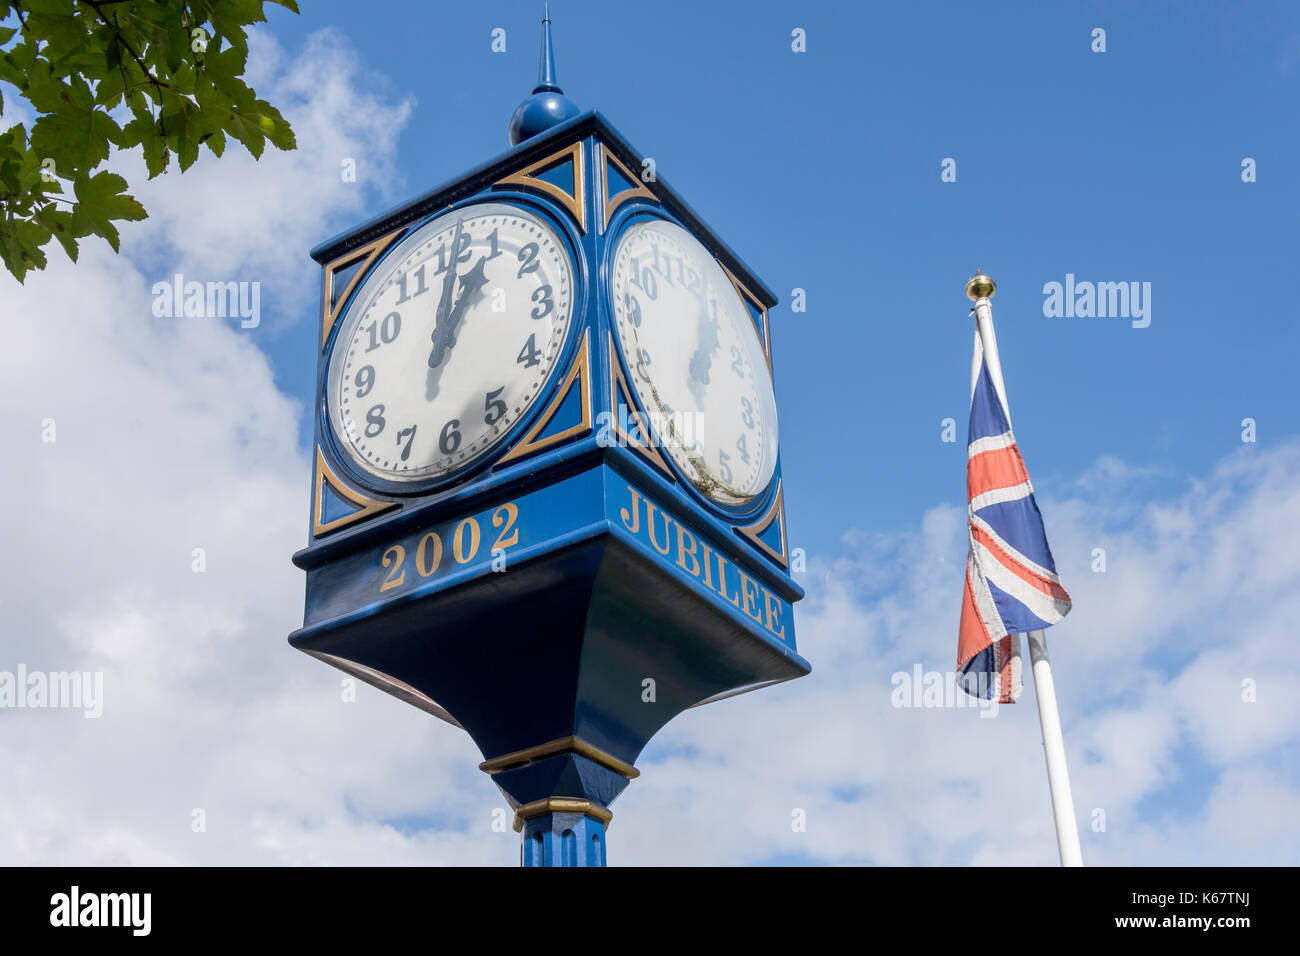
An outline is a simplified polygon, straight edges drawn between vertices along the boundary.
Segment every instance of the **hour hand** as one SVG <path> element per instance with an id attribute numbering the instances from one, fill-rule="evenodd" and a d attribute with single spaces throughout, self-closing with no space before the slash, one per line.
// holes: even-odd
<path id="1" fill-rule="evenodd" d="M 456 328 L 471 304 L 477 300 L 478 294 L 488 280 L 485 275 L 486 257 L 481 257 L 475 266 L 459 279 L 460 292 L 459 297 L 449 310 L 440 308 L 438 320 L 432 336 L 433 344 L 428 363 L 430 368 L 437 368 L 443 361 L 454 345 Z"/>
<path id="2" fill-rule="evenodd" d="M 471 303 L 477 300 L 478 294 L 488 281 L 485 272 L 487 257 L 481 256 L 475 266 L 460 278 L 460 297 L 452 310 L 458 320 Z"/>

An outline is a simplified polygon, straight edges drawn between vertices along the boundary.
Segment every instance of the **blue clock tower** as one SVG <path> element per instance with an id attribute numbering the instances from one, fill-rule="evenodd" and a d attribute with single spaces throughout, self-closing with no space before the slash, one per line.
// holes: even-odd
<path id="1" fill-rule="evenodd" d="M 525 866 L 604 866 L 611 804 L 639 772 L 634 765 L 649 740 L 668 721 L 690 708 L 805 675 L 811 667 L 796 651 L 792 606 L 803 594 L 791 577 L 772 384 L 771 311 L 778 300 L 602 114 L 580 111 L 557 84 L 547 17 L 537 86 L 509 121 L 510 150 L 448 182 L 317 246 L 310 254 L 323 268 L 309 544 L 292 559 L 307 574 L 304 623 L 290 644 L 467 732 L 484 755 L 482 764 L 514 810 Z M 393 442 L 384 428 L 397 399 L 351 411 L 374 400 L 384 365 L 357 367 L 353 352 L 374 350 L 398 368 L 408 353 L 443 389 Z M 468 340 L 499 341 L 506 368 L 538 376 L 534 384 L 504 387 L 460 401 L 449 389 L 484 361 Z M 436 438 L 438 462 L 414 479 L 402 470 L 420 427 Z M 505 328 L 542 329 L 564 298 L 567 323 L 554 325 L 549 351 L 531 333 L 522 351 Z M 395 308 L 381 321 L 380 297 L 426 290 L 426 308 Z M 529 274 L 540 244 L 552 253 L 551 273 Z M 442 280 L 425 283 L 421 267 L 435 263 L 437 235 Z M 537 241 L 509 248 L 498 223 Z M 369 440 L 383 451 L 370 458 L 357 452 Z M 483 437 L 469 441 L 470 418 Z M 527 296 L 502 290 L 516 282 Z"/>

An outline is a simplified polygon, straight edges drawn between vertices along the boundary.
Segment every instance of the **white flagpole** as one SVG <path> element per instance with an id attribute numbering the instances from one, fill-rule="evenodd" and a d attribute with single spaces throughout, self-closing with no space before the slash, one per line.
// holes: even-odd
<path id="1" fill-rule="evenodd" d="M 1043 630 L 1036 630 L 1027 632 L 1041 730 L 1056 829 L 1061 866 L 1081 867 L 1083 864 L 1079 837 L 1053 680 Z"/>
<path id="2" fill-rule="evenodd" d="M 1062 866 L 1083 866 L 1081 850 L 1066 761 L 1066 757 L 1052 674 L 1043 630 L 1027 632 L 1041 730 L 1060 858 Z M 986 363 L 1010 425 L 1010 414 L 993 327 L 990 300 L 996 289 L 996 283 L 977 269 L 977 274 L 966 283 L 967 296 L 975 302 L 976 323 Z"/>

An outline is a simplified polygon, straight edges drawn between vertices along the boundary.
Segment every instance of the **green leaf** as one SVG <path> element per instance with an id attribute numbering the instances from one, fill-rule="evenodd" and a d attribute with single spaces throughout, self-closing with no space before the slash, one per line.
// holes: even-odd
<path id="1" fill-rule="evenodd" d="M 27 37 L 43 41 L 48 45 L 47 50 L 76 50 L 85 39 L 87 30 L 85 24 L 72 13 L 46 14 L 32 12 L 26 19 L 24 32 Z"/>
<path id="2" fill-rule="evenodd" d="M 263 126 L 264 116 L 250 109 L 249 111 L 233 111 L 223 128 L 237 140 L 242 143 L 255 158 L 260 158 L 265 146 L 265 131 Z"/>
<path id="3" fill-rule="evenodd" d="M 75 218 L 71 210 L 59 210 L 52 202 L 36 212 L 35 218 L 39 223 L 49 229 L 54 239 L 58 241 L 72 261 L 76 263 L 78 256 L 78 236 L 74 227 Z"/>
<path id="4" fill-rule="evenodd" d="M 54 159 L 58 170 L 69 175 L 78 172 L 90 170 L 109 157 L 109 141 L 121 135 L 119 127 L 103 110 L 95 108 L 88 111 L 72 109 L 47 114 L 39 118 L 33 126 L 31 134 L 31 148 L 42 156 Z"/>
<path id="5" fill-rule="evenodd" d="M 22 282 L 27 272 L 33 269 L 43 269 L 46 264 L 46 258 L 40 247 L 49 240 L 51 234 L 49 229 L 35 222 L 24 219 L 14 219 L 0 224 L 0 256 L 14 275 Z"/>
<path id="6" fill-rule="evenodd" d="M 113 147 L 141 150 L 150 179 L 167 170 L 174 154 L 182 172 L 195 163 L 204 144 L 215 157 L 222 157 L 232 137 L 258 159 L 269 142 L 281 150 L 296 148 L 294 132 L 283 116 L 244 81 L 248 57 L 247 26 L 264 21 L 267 1 L 298 13 L 297 0 L 138 0 L 128 3 L 93 3 L 88 0 L 22 0 L 23 27 L 13 21 L 18 4 L 0 0 L 0 81 L 12 86 L 35 114 L 31 123 L 0 131 L 0 260 L 18 280 L 46 264 L 43 248 L 52 237 L 75 261 L 80 238 L 97 234 L 119 249 L 118 223 L 145 218 L 146 212 L 130 194 L 124 178 L 99 170 Z M 200 53 L 191 48 L 194 29 L 208 32 L 208 47 Z M 50 199 L 66 188 L 77 198 L 68 209 Z"/>
<path id="7" fill-rule="evenodd" d="M 125 91 L 128 81 L 124 71 L 119 69 L 109 69 L 99 83 L 95 91 L 94 100 L 96 104 L 110 108 L 115 106 Z"/>
<path id="8" fill-rule="evenodd" d="M 149 179 L 153 179 L 164 171 L 168 164 L 170 154 L 165 140 L 159 135 L 154 134 L 146 138 L 142 144 Z"/>
<path id="9" fill-rule="evenodd" d="M 201 138 L 200 142 L 206 144 L 211 152 L 216 156 L 220 157 L 224 151 L 225 143 L 225 135 L 220 129 L 207 134 Z"/>
<path id="10" fill-rule="evenodd" d="M 127 183 L 121 176 L 105 171 L 91 177 L 81 176 L 74 183 L 77 204 L 73 219 L 79 228 L 87 227 L 96 234 L 108 240 L 115 252 L 119 250 L 119 240 L 117 230 L 112 224 L 113 220 L 141 220 L 147 217 L 146 211 L 134 198 L 126 194 Z"/>
<path id="11" fill-rule="evenodd" d="M 23 6 L 29 14 L 46 14 L 64 16 L 72 16 L 75 10 L 73 0 L 24 0 Z"/>

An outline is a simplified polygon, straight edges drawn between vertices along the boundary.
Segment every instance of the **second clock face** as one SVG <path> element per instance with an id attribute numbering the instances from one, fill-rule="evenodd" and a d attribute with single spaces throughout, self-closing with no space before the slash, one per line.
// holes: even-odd
<path id="1" fill-rule="evenodd" d="M 333 431 L 352 460 L 369 473 L 393 482 L 418 482 L 449 473 L 492 447 L 530 410 L 562 352 L 573 313 L 575 294 L 572 261 L 559 235 L 539 217 L 512 205 L 487 203 L 468 206 L 432 220 L 402 240 L 363 284 L 338 331 L 328 374 L 326 400 Z"/>
<path id="2" fill-rule="evenodd" d="M 695 237 L 678 225 L 658 219 L 634 223 L 620 236 L 614 255 L 612 296 L 616 327 L 637 395 L 666 449 L 689 480 L 712 500 L 733 506 L 748 503 L 768 486 L 774 474 L 777 451 L 776 405 L 765 354 L 746 305 L 722 268 Z"/>

